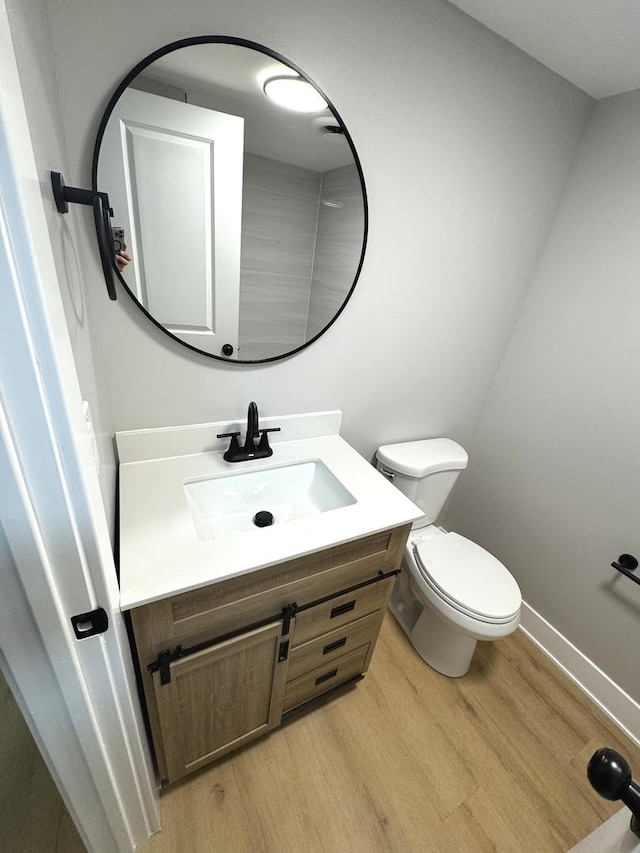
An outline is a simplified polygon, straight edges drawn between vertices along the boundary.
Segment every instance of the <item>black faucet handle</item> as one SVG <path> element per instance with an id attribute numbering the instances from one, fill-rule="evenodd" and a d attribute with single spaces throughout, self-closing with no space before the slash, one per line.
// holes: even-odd
<path id="1" fill-rule="evenodd" d="M 268 437 L 268 433 L 281 431 L 281 428 L 269 428 L 265 429 L 259 429 L 260 439 L 258 447 L 258 451 L 269 451 L 269 455 L 271 455 L 272 451 L 269 445 Z"/>
<path id="2" fill-rule="evenodd" d="M 217 434 L 217 438 L 231 438 L 228 450 L 223 454 L 223 458 L 227 461 L 239 461 L 240 455 L 240 448 L 238 440 L 239 432 L 230 432 L 230 433 Z"/>
<path id="3" fill-rule="evenodd" d="M 227 433 L 217 434 L 217 438 L 231 438 L 231 447 L 238 444 L 238 437 L 241 433 L 238 431 L 236 432 L 231 432 Z"/>

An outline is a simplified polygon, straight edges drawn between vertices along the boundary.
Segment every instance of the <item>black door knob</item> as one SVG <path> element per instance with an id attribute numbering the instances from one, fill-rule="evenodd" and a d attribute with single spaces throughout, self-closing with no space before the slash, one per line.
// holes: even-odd
<path id="1" fill-rule="evenodd" d="M 609 748 L 601 748 L 594 754 L 589 762 L 587 769 L 588 778 L 593 788 L 603 797 L 610 800 L 616 800 L 621 799 L 623 794 L 627 791 L 632 780 L 631 769 L 626 759 L 614 750 Z"/>
<path id="2" fill-rule="evenodd" d="M 611 748 L 601 748 L 594 753 L 589 762 L 587 769 L 588 779 L 594 789 L 603 797 L 610 800 L 621 800 L 630 810 L 632 814 L 630 826 L 631 831 L 640 837 L 640 787 L 633 781 L 630 765 L 624 757 Z"/>
<path id="3" fill-rule="evenodd" d="M 229 356 L 233 354 L 234 350 L 234 349 L 233 345 L 229 344 L 224 344 L 222 347 L 222 352 L 225 356 Z"/>

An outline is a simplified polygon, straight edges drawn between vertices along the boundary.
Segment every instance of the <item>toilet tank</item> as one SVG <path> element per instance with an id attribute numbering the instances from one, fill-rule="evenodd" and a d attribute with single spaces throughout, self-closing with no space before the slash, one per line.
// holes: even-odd
<path id="1" fill-rule="evenodd" d="M 452 491 L 460 473 L 468 465 L 468 454 L 458 443 L 446 438 L 437 438 L 386 445 L 379 448 L 376 453 L 376 467 L 398 488 L 421 509 L 424 515 L 413 524 L 414 529 L 435 523 Z"/>

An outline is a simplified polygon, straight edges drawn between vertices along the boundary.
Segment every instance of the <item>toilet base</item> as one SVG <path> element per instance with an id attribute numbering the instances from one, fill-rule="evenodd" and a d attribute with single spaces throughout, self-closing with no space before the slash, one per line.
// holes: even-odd
<path id="1" fill-rule="evenodd" d="M 451 677 L 461 677 L 468 673 L 478 640 L 464 634 L 433 609 L 425 605 L 412 630 L 407 634 L 413 646 L 423 660 L 434 669 L 444 675 Z"/>
<path id="2" fill-rule="evenodd" d="M 398 578 L 388 605 L 391 612 L 417 652 L 424 661 L 435 670 L 450 677 L 461 677 L 468 672 L 475 649 L 477 640 L 463 634 L 447 620 L 430 607 L 421 603 L 412 592 L 408 571 L 404 570 Z"/>

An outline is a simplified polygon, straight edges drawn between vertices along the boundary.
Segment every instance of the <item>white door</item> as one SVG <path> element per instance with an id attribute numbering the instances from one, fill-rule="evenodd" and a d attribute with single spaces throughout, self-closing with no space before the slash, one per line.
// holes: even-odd
<path id="1" fill-rule="evenodd" d="M 127 638 L 118 606 L 118 593 L 105 514 L 91 454 L 42 198 L 51 185 L 38 174 L 31 144 L 5 2 L 0 2 L 0 239 L 0 666 L 48 767 L 90 853 L 130 853 L 158 827 L 158 813 L 139 710 Z M 107 612 L 110 628 L 104 633 L 76 639 L 70 617 L 100 607 Z"/>
<path id="2" fill-rule="evenodd" d="M 125 227 L 125 239 L 134 259 L 122 272 L 127 284 L 152 317 L 174 335 L 197 348 L 221 356 L 223 345 L 230 344 L 237 352 L 238 332 L 244 129 L 244 119 L 129 88 L 120 97 L 105 130 L 99 157 L 98 188 L 108 193 L 114 213 L 113 225 Z"/>

